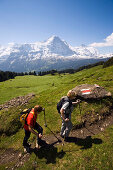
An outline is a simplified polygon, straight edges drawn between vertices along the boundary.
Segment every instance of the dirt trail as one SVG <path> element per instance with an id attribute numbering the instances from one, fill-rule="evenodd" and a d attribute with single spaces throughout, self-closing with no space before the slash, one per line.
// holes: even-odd
<path id="1" fill-rule="evenodd" d="M 104 132 L 105 129 L 111 125 L 113 125 L 113 112 L 112 110 L 111 114 L 108 115 L 102 119 L 97 121 L 98 122 L 95 122 L 91 124 L 88 123 L 90 122 L 85 122 L 85 124 L 78 126 L 73 127 L 73 129 L 70 133 L 70 137 L 68 142 L 72 141 L 71 140 L 72 137 L 74 140 L 74 137 L 76 142 L 77 138 L 80 139 L 84 139 L 88 137 L 89 136 L 93 136 L 100 133 Z M 53 136 L 55 135 L 47 135 L 49 136 L 45 136 L 44 138 L 48 143 L 55 142 L 57 139 Z M 60 139 L 62 140 L 62 137 L 61 139 L 59 132 L 56 136 Z"/>
<path id="2" fill-rule="evenodd" d="M 74 143 L 77 145 L 81 146 L 81 149 L 84 149 L 91 148 L 93 143 L 100 144 L 102 143 L 102 140 L 97 138 L 93 138 L 92 140 L 92 136 L 97 135 L 95 134 L 103 133 L 104 136 L 104 130 L 111 125 L 113 125 L 113 110 L 111 110 L 111 114 L 108 115 L 104 117 L 104 119 L 98 121 L 91 124 L 90 125 L 87 121 L 83 126 L 79 126 L 73 127 L 73 129 L 70 134 L 69 140 L 66 142 L 62 142 L 64 143 L 68 144 L 68 142 L 70 143 Z M 6 165 L 10 162 L 11 162 L 15 163 L 10 167 L 7 166 L 5 168 L 9 170 L 10 169 L 15 169 L 24 165 L 24 164 L 30 157 L 30 153 L 24 154 L 19 151 L 15 151 L 12 149 L 3 150 L 1 149 L 0 162 L 1 165 L 6 164 Z M 61 140 L 62 140 L 59 133 L 55 134 L 57 137 L 57 138 L 53 135 L 54 134 L 43 136 L 43 139 L 49 144 L 47 150 L 47 152 L 50 152 L 51 148 L 55 151 L 56 156 L 58 156 L 57 150 L 57 146 L 59 145 L 63 145 L 61 141 L 60 144 L 57 139 L 58 137 Z M 43 152 L 43 151 L 41 150 L 45 148 L 41 148 L 37 151 L 34 149 L 32 149 L 32 152 L 39 156 L 39 154 Z M 64 153 L 63 151 L 59 154 L 63 154 Z M 37 165 L 32 165 L 35 166 Z M 45 154 L 44 155 L 45 157 Z"/>

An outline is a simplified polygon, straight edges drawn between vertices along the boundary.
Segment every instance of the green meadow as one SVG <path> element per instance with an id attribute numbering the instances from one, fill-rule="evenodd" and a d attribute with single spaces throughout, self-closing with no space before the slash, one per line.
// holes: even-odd
<path id="1" fill-rule="evenodd" d="M 83 84 L 97 84 L 102 86 L 113 94 L 113 66 L 107 67 L 105 68 L 101 65 L 89 69 L 85 69 L 79 72 L 72 74 L 62 74 L 39 76 L 28 76 L 14 77 L 16 78 L 4 82 L 0 82 L 0 104 L 4 104 L 5 102 L 10 100 L 15 97 L 22 96 L 26 95 L 30 93 L 34 93 L 35 97 L 25 106 L 20 106 L 11 108 L 7 111 L 3 110 L 0 111 L 0 135 L 1 133 L 0 142 L 0 151 L 1 149 L 0 157 L 7 149 L 11 148 L 17 151 L 20 151 L 24 156 L 23 150 L 22 143 L 24 135 L 24 131 L 19 121 L 19 114 L 21 109 L 32 107 L 37 104 L 42 105 L 45 109 L 47 123 L 49 127 L 55 134 L 60 132 L 61 122 L 60 116 L 57 112 L 56 107 L 57 103 L 61 97 L 66 95 L 68 91 L 78 85 Z M 85 149 L 82 149 L 82 144 L 78 145 L 74 143 L 66 143 L 64 146 L 62 152 L 62 146 L 58 145 L 47 151 L 42 150 L 37 153 L 39 154 L 31 153 L 29 159 L 25 162 L 23 166 L 16 169 L 23 169 L 28 170 L 37 169 L 63 169 L 61 170 L 67 169 L 71 170 L 72 169 L 89 170 L 93 169 L 106 170 L 113 170 L 113 124 L 103 132 L 96 135 L 92 136 L 92 140 L 87 140 L 90 146 Z M 78 105 L 75 109 L 72 114 L 72 121 L 74 125 L 79 124 L 81 120 L 81 116 L 90 111 L 99 112 L 107 112 L 112 105 L 112 100 L 108 99 L 103 99 L 101 102 L 87 103 L 83 101 L 81 104 L 81 113 Z M 43 127 L 44 131 L 44 135 L 52 135 L 48 129 L 44 127 L 44 117 L 41 113 L 38 118 L 39 123 Z M 7 166 L 9 169 L 15 165 L 15 162 L 8 162 L 8 163 L 0 165 L 0 169 L 6 169 Z M 103 143 L 99 144 L 93 142 L 95 138 L 101 139 Z M 35 143 L 35 138 L 33 133 L 30 138 L 30 143 Z"/>

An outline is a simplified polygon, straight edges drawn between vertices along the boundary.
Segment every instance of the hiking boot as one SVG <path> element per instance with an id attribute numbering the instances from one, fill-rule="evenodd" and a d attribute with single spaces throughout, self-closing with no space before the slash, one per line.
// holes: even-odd
<path id="1" fill-rule="evenodd" d="M 38 149 L 40 148 L 38 142 L 36 140 L 36 144 L 35 148 Z"/>
<path id="2" fill-rule="evenodd" d="M 30 147 L 24 146 L 24 153 L 30 153 Z"/>
<path id="3" fill-rule="evenodd" d="M 30 151 L 30 146 L 32 145 L 27 143 L 24 147 L 24 151 L 25 153 L 29 153 Z"/>

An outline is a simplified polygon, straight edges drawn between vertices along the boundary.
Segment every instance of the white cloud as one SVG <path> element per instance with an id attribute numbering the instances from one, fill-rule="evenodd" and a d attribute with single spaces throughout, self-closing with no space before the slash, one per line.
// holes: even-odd
<path id="1" fill-rule="evenodd" d="M 89 45 L 89 46 L 96 47 L 109 47 L 113 46 L 113 33 L 107 37 L 106 38 L 105 40 L 104 38 L 104 42 L 97 43 L 95 42 Z"/>

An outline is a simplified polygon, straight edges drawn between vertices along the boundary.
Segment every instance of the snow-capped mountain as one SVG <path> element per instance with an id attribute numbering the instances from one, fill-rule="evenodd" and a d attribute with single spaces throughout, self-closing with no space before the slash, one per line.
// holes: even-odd
<path id="1" fill-rule="evenodd" d="M 62 40 L 57 36 L 51 36 L 47 41 L 43 42 L 38 42 L 32 43 L 26 44 L 28 43 L 22 44 L 17 44 L 11 43 L 6 47 L 0 46 L 0 70 L 7 71 L 23 72 L 36 70 L 37 71 L 44 70 L 57 69 L 62 70 L 60 69 L 73 68 L 77 68 L 83 65 L 93 63 L 102 60 L 106 56 L 100 56 L 98 52 L 95 48 L 82 45 L 79 47 L 73 47 L 69 45 L 64 41 Z M 107 56 L 107 57 L 111 57 L 112 56 Z"/>

